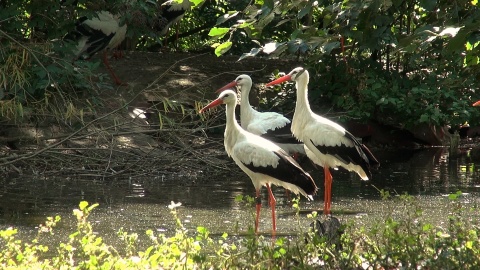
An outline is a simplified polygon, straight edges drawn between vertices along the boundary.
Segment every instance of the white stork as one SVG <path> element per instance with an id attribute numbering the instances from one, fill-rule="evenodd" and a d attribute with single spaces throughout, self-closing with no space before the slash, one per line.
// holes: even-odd
<path id="1" fill-rule="evenodd" d="M 350 171 L 354 171 L 360 176 L 362 180 L 367 180 L 371 178 L 371 168 L 379 166 L 379 163 L 367 147 L 359 142 L 352 134 L 336 123 L 330 120 L 313 113 L 308 102 L 308 90 L 309 74 L 306 69 L 299 67 L 294 69 L 288 74 L 273 81 L 267 84 L 267 87 L 291 80 L 296 82 L 297 96 L 295 111 L 293 116 L 291 130 L 295 137 L 304 143 L 307 156 L 315 163 L 324 167 L 325 179 L 325 199 L 324 214 L 329 215 L 331 203 L 331 191 L 332 177 L 329 168 L 335 168 L 340 166 Z"/>
<path id="2" fill-rule="evenodd" d="M 235 109 L 237 102 L 237 94 L 232 90 L 225 90 L 220 94 L 218 98 L 199 111 L 202 113 L 208 109 L 222 104 L 226 104 L 226 127 L 224 135 L 224 143 L 227 154 L 232 157 L 235 162 L 251 179 L 254 185 L 256 192 L 256 210 L 255 233 L 258 233 L 259 214 L 261 206 L 260 198 L 260 188 L 265 185 L 269 194 L 269 202 L 272 213 L 272 221 L 273 233 L 276 232 L 275 204 L 275 199 L 270 186 L 273 185 L 281 186 L 297 194 L 300 193 L 310 200 L 313 200 L 313 195 L 316 194 L 317 188 L 311 176 L 301 168 L 299 164 L 282 149 L 275 144 L 261 137 L 244 130 L 237 122 L 235 118 Z"/>
<path id="3" fill-rule="evenodd" d="M 75 30 L 67 35 L 64 39 L 75 41 L 77 44 L 75 54 L 77 58 L 88 59 L 98 52 L 103 50 L 103 62 L 117 85 L 125 85 L 118 78 L 109 64 L 107 57 L 107 51 L 116 48 L 125 38 L 127 28 L 126 24 L 121 25 L 120 23 L 119 16 L 111 14 L 110 12 L 105 11 L 101 11 L 96 14 L 96 17 L 89 19 L 86 17 L 81 17 L 76 23 Z"/>
<path id="4" fill-rule="evenodd" d="M 159 32 L 159 36 L 166 36 L 168 33 L 171 26 L 180 21 L 183 17 L 186 11 L 190 10 L 192 3 L 188 0 L 170 0 L 161 4 L 159 8 L 159 15 L 156 19 L 156 23 L 155 26 Z M 178 40 L 178 27 L 177 25 L 176 38 Z"/>
<path id="5" fill-rule="evenodd" d="M 250 105 L 249 98 L 249 94 L 253 84 L 250 76 L 244 74 L 238 76 L 235 80 L 222 87 L 216 91 L 218 93 L 231 88 L 239 86 L 241 93 L 240 120 L 242 128 L 252 133 L 263 137 L 275 143 L 287 152 L 287 153 L 295 155 L 299 153 L 305 154 L 303 143 L 297 140 L 291 133 L 291 121 L 287 118 L 280 114 L 275 112 L 260 112 L 256 110 Z"/>

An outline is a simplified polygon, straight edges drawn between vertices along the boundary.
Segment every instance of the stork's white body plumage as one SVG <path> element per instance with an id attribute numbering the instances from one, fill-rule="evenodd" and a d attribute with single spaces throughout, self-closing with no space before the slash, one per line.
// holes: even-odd
<path id="1" fill-rule="evenodd" d="M 120 25 L 119 17 L 107 11 L 101 11 L 96 14 L 97 16 L 90 19 L 84 18 L 80 19 L 76 30 L 78 33 L 79 38 L 75 55 L 79 57 L 86 52 L 88 58 L 97 52 L 103 50 L 108 50 L 116 48 L 125 39 L 127 28 L 127 24 Z M 79 28 L 83 26 L 83 30 Z"/>
<path id="2" fill-rule="evenodd" d="M 297 186 L 291 183 L 287 183 L 269 175 L 255 172 L 248 168 L 245 164 L 250 164 L 255 167 L 269 167 L 276 169 L 279 165 L 280 158 L 278 156 L 275 152 L 281 152 L 281 148 L 275 144 L 261 137 L 246 131 L 237 125 L 236 127 L 233 125 L 229 127 L 228 122 L 225 131 L 225 136 L 224 145 L 227 153 L 235 162 L 251 179 L 254 185 L 255 189 L 260 189 L 262 186 L 271 185 L 281 186 L 291 191 L 296 194 L 301 194 L 312 201 L 313 197 Z"/>
<path id="3" fill-rule="evenodd" d="M 118 15 L 114 15 L 107 11 L 99 11 L 94 18 L 89 19 L 85 17 L 80 18 L 76 25 L 75 31 L 69 34 L 64 38 L 67 40 L 74 40 L 77 44 L 74 53 L 78 59 L 79 58 L 88 59 L 98 52 L 103 50 L 103 57 L 102 59 L 106 67 L 114 79 L 116 84 L 121 85 L 122 83 L 113 71 L 108 62 L 107 55 L 107 51 L 118 47 L 125 38 L 127 30 L 127 24 L 120 25 L 120 20 Z"/>
<path id="4" fill-rule="evenodd" d="M 216 91 L 219 92 L 239 85 L 241 94 L 240 109 L 240 120 L 242 128 L 252 133 L 263 137 L 275 143 L 288 153 L 292 154 L 297 153 L 305 154 L 304 145 L 294 138 L 292 136 L 289 126 L 292 122 L 280 113 L 272 112 L 259 112 L 252 107 L 249 101 L 249 96 L 253 83 L 251 77 L 245 74 L 244 74 L 237 77 L 235 80 Z M 281 133 L 280 129 L 284 129 L 285 132 Z"/>
<path id="5" fill-rule="evenodd" d="M 368 148 L 359 142 L 352 134 L 336 123 L 330 120 L 315 114 L 311 109 L 308 100 L 308 88 L 309 76 L 308 71 L 302 68 L 296 68 L 288 74 L 266 85 L 269 86 L 281 83 L 288 80 L 296 81 L 297 97 L 295 110 L 293 118 L 291 130 L 295 137 L 304 142 L 307 156 L 316 164 L 324 167 L 325 177 L 325 203 L 324 214 L 330 214 L 331 194 L 331 183 L 332 179 L 329 168 L 333 168 L 342 167 L 350 171 L 354 171 L 360 176 L 362 180 L 368 180 L 371 176 L 370 168 L 380 165 Z"/>
<path id="6" fill-rule="evenodd" d="M 350 171 L 355 171 L 364 181 L 369 179 L 363 168 L 358 164 L 340 159 L 337 156 L 321 152 L 316 146 L 339 147 L 355 148 L 355 145 L 351 138 L 345 136 L 347 131 L 340 125 L 330 120 L 315 114 L 311 111 L 307 96 L 307 91 L 299 91 L 296 95 L 302 95 L 302 98 L 298 98 L 292 123 L 292 134 L 305 144 L 306 155 L 316 164 L 325 167 L 333 168 L 342 167 Z"/>
<path id="7" fill-rule="evenodd" d="M 301 194 L 309 199 L 316 193 L 317 188 L 311 176 L 302 169 L 299 164 L 277 145 L 257 135 L 251 133 L 243 129 L 237 122 L 235 118 L 235 109 L 237 102 L 236 92 L 230 90 L 226 90 L 221 93 L 217 99 L 213 101 L 199 112 L 202 112 L 209 108 L 217 106 L 221 104 L 226 104 L 226 125 L 224 137 L 224 145 L 227 153 L 235 162 L 251 179 L 255 187 L 257 198 L 261 198 L 259 192 L 262 186 L 266 186 L 269 193 L 269 199 L 272 210 L 272 215 L 273 233 L 276 229 L 275 220 L 275 199 L 271 190 L 270 186 L 273 185 L 281 186 L 297 194 Z M 258 218 L 261 204 L 257 204 L 257 216 L 255 226 L 255 231 L 258 232 Z"/>

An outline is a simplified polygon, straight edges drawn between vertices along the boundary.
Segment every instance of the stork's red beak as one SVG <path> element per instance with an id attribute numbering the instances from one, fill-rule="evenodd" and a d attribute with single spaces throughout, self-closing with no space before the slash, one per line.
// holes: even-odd
<path id="1" fill-rule="evenodd" d="M 215 107 L 219 105 L 223 104 L 223 100 L 221 99 L 217 99 L 213 101 L 200 110 L 199 113 L 202 113 L 208 109 Z"/>
<path id="2" fill-rule="evenodd" d="M 287 81 L 291 80 L 291 75 L 287 75 L 289 74 L 286 75 L 281 77 L 271 82 L 266 84 L 266 88 L 267 87 L 279 84 L 284 82 Z"/>
<path id="3" fill-rule="evenodd" d="M 480 100 L 474 103 L 473 102 L 473 106 L 480 106 Z"/>
<path id="4" fill-rule="evenodd" d="M 237 86 L 237 82 L 235 81 L 233 81 L 231 82 L 217 90 L 216 89 L 216 93 L 220 93 L 225 90 L 233 88 L 233 89 L 237 89 L 234 87 Z"/>

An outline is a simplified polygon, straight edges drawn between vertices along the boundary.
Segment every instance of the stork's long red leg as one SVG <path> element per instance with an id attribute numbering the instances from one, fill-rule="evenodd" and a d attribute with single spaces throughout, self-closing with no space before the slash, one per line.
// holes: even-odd
<path id="1" fill-rule="evenodd" d="M 325 189 L 324 198 L 324 213 L 325 215 L 329 215 L 330 214 L 331 200 L 331 195 L 332 179 L 333 179 L 328 166 L 324 166 L 325 181 L 324 185 Z"/>
<path id="2" fill-rule="evenodd" d="M 256 211 L 255 228 L 255 234 L 259 233 L 258 232 L 259 218 L 261 207 L 261 202 L 260 191 L 258 188 L 256 191 Z"/>
<path id="3" fill-rule="evenodd" d="M 271 233 L 275 234 L 276 230 L 276 216 L 275 212 L 276 200 L 271 189 L 270 185 L 268 184 L 266 184 L 267 189 L 269 194 L 269 203 L 271 208 L 272 216 L 272 228 L 273 232 Z"/>
<path id="4" fill-rule="evenodd" d="M 167 47 L 168 36 L 170 31 L 170 28 L 168 28 L 164 36 L 164 47 Z"/>
<path id="5" fill-rule="evenodd" d="M 103 53 L 103 62 L 105 65 L 107 69 L 113 78 L 115 83 L 115 84 L 120 85 L 128 85 L 125 83 L 121 82 L 114 72 L 110 65 L 108 61 L 107 54 L 107 53 L 105 50 Z"/>
<path id="6" fill-rule="evenodd" d="M 175 23 L 177 24 L 176 27 L 176 36 L 174 44 L 174 47 L 177 48 L 178 46 L 178 41 L 179 31 L 179 27 L 180 23 L 179 22 Z"/>

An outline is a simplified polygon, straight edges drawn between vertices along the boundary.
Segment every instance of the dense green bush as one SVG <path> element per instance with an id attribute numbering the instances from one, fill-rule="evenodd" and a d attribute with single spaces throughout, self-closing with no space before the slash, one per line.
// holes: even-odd
<path id="1" fill-rule="evenodd" d="M 138 233 L 129 234 L 120 229 L 118 234 L 125 246 L 114 246 L 104 242 L 101 235 L 95 234 L 88 217 L 97 204 L 89 206 L 87 202 L 81 202 L 79 209 L 73 210 L 77 220 L 77 229 L 66 240 L 59 243 L 48 243 L 49 246 L 56 246 L 55 250 L 49 250 L 42 236 L 55 230 L 55 226 L 61 221 L 59 217 L 49 218 L 44 225 L 40 226 L 38 236 L 30 242 L 24 243 L 16 238 L 17 229 L 9 228 L 0 232 L 0 264 L 3 269 L 195 269 L 369 269 L 473 269 L 480 264 L 480 231 L 477 205 L 466 209 L 458 199 L 461 193 L 450 195 L 452 212 L 446 217 L 442 227 L 435 226 L 425 221 L 422 209 L 413 197 L 405 195 L 391 199 L 388 194 L 384 194 L 385 200 L 395 200 L 394 206 L 385 209 L 382 220 L 368 227 L 356 225 L 352 222 L 346 224 L 339 242 L 332 242 L 311 231 L 301 234 L 295 239 L 280 237 L 269 239 L 263 236 L 256 236 L 252 233 L 240 239 L 225 234 L 213 237 L 206 227 L 198 227 L 196 232 L 189 232 L 183 225 L 177 215 L 176 209 L 180 204 L 172 203 L 169 207 L 178 227 L 172 235 L 157 234 L 149 230 L 147 234 L 151 242 L 145 250 L 138 250 Z M 307 216 L 313 221 L 317 217 L 315 212 Z M 298 202 L 293 206 L 298 210 Z"/>
<path id="2" fill-rule="evenodd" d="M 299 58 L 313 75 L 311 86 L 312 103 L 344 111 L 346 117 L 364 120 L 371 119 L 404 127 L 411 127 L 421 123 L 440 125 L 480 121 L 480 111 L 469 106 L 480 97 L 477 92 L 480 75 L 480 33 L 478 29 L 480 15 L 478 0 L 450 1 L 446 0 L 368 1 L 330 0 L 317 1 L 269 0 L 243 1 L 211 1 L 195 0 L 193 10 L 186 15 L 180 26 L 182 38 L 177 47 L 186 51 L 214 50 L 219 55 L 227 53 L 242 54 L 240 58 L 260 56 Z M 163 41 L 149 26 L 155 17 L 156 7 L 155 1 L 143 0 L 99 1 L 79 0 L 75 7 L 67 0 L 63 5 L 53 0 L 27 1 L 4 0 L 0 4 L 0 21 L 4 22 L 0 30 L 0 85 L 1 119 L 20 120 L 25 111 L 36 111 L 52 105 L 64 115 L 79 92 L 94 96 L 96 87 L 105 87 L 104 78 L 95 77 L 96 63 L 77 63 L 72 66 L 68 47 L 60 40 L 72 29 L 78 16 L 93 16 L 95 11 L 105 9 L 119 13 L 129 26 L 127 34 L 133 50 L 156 50 Z M 278 97 L 274 104 L 289 104 L 293 98 L 288 95 Z M 173 40 L 175 30 L 170 32 L 169 42 Z M 52 103 L 52 97 L 59 102 Z"/>
<path id="3" fill-rule="evenodd" d="M 291 55 L 304 59 L 304 64 L 314 76 L 310 85 L 312 102 L 346 112 L 345 116 L 362 120 L 374 119 L 382 123 L 411 127 L 424 123 L 434 125 L 461 124 L 467 121 L 478 121 L 480 117 L 479 111 L 471 107 L 472 102 L 480 98 L 477 82 L 480 78 L 480 33 L 478 29 L 480 14 L 478 1 L 417 0 L 369 1 L 330 0 L 320 1 L 267 1 L 254 1 L 239 13 L 235 24 L 230 23 L 227 28 L 219 26 L 212 30 L 211 35 L 224 41 L 216 50 L 220 54 L 237 45 L 231 37 L 238 33 L 248 36 L 258 44 L 248 52 L 243 54 L 241 58 L 260 55 L 279 56 Z M 225 17 L 236 12 L 231 10 Z"/>

